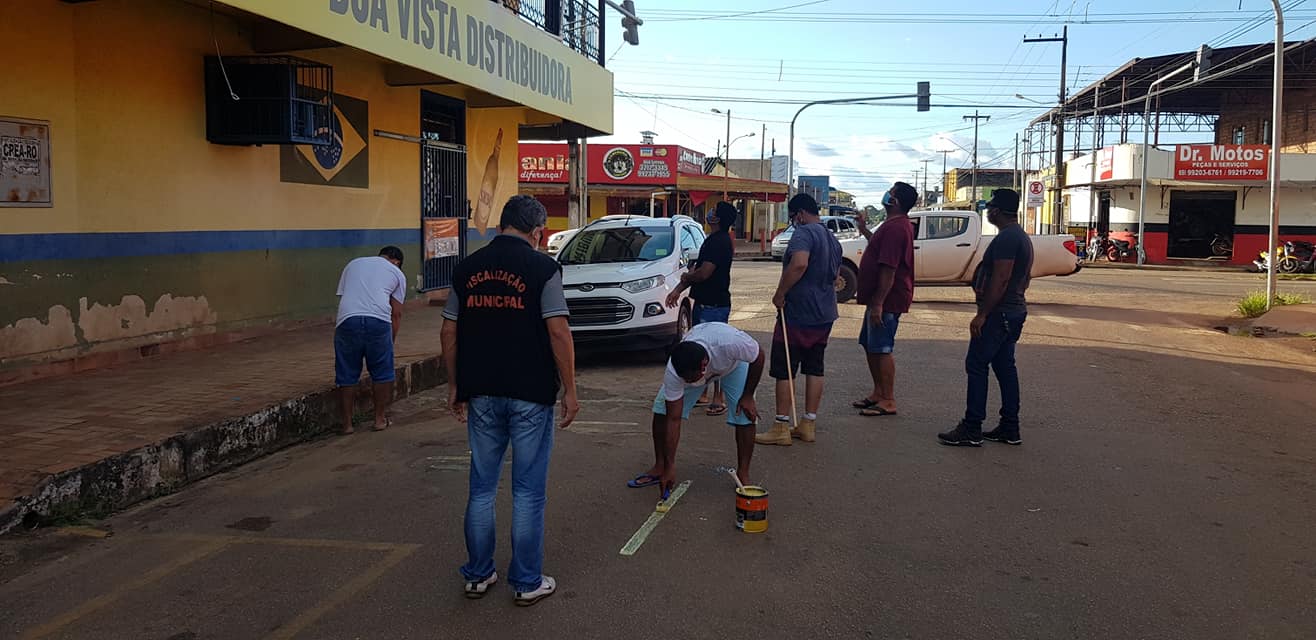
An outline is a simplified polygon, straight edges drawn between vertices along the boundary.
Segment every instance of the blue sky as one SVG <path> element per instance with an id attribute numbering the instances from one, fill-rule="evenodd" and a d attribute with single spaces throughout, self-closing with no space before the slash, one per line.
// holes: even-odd
<path id="1" fill-rule="evenodd" d="M 1071 91 L 1082 88 L 1131 59 L 1191 50 L 1206 42 L 1217 46 L 1251 44 L 1274 39 L 1271 2 L 1260 0 L 1230 0 L 1017 0 L 1005 1 L 925 0 L 918 2 L 877 0 L 742 0 L 731 4 L 692 0 L 636 0 L 637 12 L 647 21 L 640 29 L 641 46 L 622 45 L 618 14 L 609 10 L 607 52 L 617 88 L 615 135 L 598 141 L 638 142 L 640 130 L 655 130 L 660 143 L 683 145 L 713 155 L 726 130 L 726 118 L 709 110 L 732 110 L 731 138 L 754 132 L 734 143 L 732 158 L 759 157 L 762 126 L 767 125 L 767 149 L 786 155 L 790 120 L 799 106 L 755 103 L 764 100 L 806 100 L 913 93 L 917 80 L 931 81 L 933 102 L 973 105 L 992 118 L 980 128 L 979 157 L 984 166 L 1010 167 L 1015 135 L 1047 108 L 1015 98 L 1016 93 L 1053 105 L 1058 95 L 1060 44 L 1022 44 L 1023 37 L 1059 35 L 1062 23 L 1069 22 L 1068 84 Z M 815 106 L 803 113 L 796 126 L 797 174 L 832 174 L 832 184 L 857 194 L 861 204 L 875 203 L 892 180 L 912 180 L 923 159 L 932 159 L 930 186 L 941 171 L 941 149 L 953 149 L 948 166 L 968 166 L 973 141 L 972 123 L 961 119 L 974 108 L 942 108 L 919 114 L 913 107 Z M 1316 2 L 1285 0 L 1288 40 L 1316 37 Z M 709 19 L 709 14 L 735 11 L 754 15 Z M 1242 34 L 1246 20 L 1256 17 L 1256 27 Z M 798 21 L 807 14 L 817 21 Z"/>

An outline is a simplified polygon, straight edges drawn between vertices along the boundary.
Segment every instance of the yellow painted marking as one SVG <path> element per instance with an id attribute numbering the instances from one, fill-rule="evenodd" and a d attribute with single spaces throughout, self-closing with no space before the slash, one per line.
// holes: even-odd
<path id="1" fill-rule="evenodd" d="M 159 566 L 136 579 L 119 586 L 110 592 L 89 600 L 41 626 L 31 629 L 20 637 L 24 640 L 30 640 L 48 636 L 113 603 L 128 593 L 142 588 L 165 577 L 181 568 L 210 556 L 224 549 L 230 543 L 226 541 L 211 540 L 205 544 L 171 561 Z"/>
<path id="2" fill-rule="evenodd" d="M 318 604 L 302 613 L 267 637 L 270 640 L 290 640 L 314 623 L 325 614 L 342 604 L 368 587 L 421 546 L 419 545 L 392 545 L 396 547 L 382 560 L 369 569 L 345 583 Z"/>
<path id="3" fill-rule="evenodd" d="M 669 512 L 655 510 L 646 521 L 636 532 L 620 551 L 620 555 L 629 556 L 634 555 L 650 534 Z M 692 480 L 686 480 L 674 489 L 666 502 L 667 509 L 671 509 L 692 483 Z"/>
<path id="4" fill-rule="evenodd" d="M 412 548 L 413 545 L 394 543 L 308 538 L 265 537 L 249 535 L 219 536 L 215 535 L 181 533 L 177 534 L 160 534 L 153 537 L 192 542 L 232 544 L 264 544 L 269 545 L 348 550 L 375 551 L 386 552 Z"/>
<path id="5" fill-rule="evenodd" d="M 62 527 L 56 530 L 61 535 L 65 535 L 92 538 L 106 538 L 113 534 L 111 531 L 82 526 L 72 526 L 68 527 Z"/>

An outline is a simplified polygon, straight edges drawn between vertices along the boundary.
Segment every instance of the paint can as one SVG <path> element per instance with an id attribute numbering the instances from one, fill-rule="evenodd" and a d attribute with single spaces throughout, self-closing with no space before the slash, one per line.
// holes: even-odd
<path id="1" fill-rule="evenodd" d="M 759 486 L 750 485 L 736 488 L 736 527 L 747 533 L 760 533 L 766 531 L 768 527 L 767 515 L 769 494 L 767 490 Z"/>

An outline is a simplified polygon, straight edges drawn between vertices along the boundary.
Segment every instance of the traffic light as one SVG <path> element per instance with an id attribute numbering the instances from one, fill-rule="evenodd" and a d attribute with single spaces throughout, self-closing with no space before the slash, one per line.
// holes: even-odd
<path id="1" fill-rule="evenodd" d="M 635 15 L 635 9 L 633 0 L 624 0 L 622 3 L 623 14 L 622 25 L 625 31 L 623 38 L 624 41 L 632 45 L 639 45 L 638 29 L 639 23 L 633 16 Z"/>
<path id="2" fill-rule="evenodd" d="M 930 111 L 930 82 L 917 82 L 917 111 L 922 112 Z"/>
<path id="3" fill-rule="evenodd" d="M 1196 54 L 1196 61 L 1194 72 L 1194 82 L 1200 81 L 1208 73 L 1212 66 L 1213 50 L 1210 46 L 1203 44 L 1199 48 Z"/>

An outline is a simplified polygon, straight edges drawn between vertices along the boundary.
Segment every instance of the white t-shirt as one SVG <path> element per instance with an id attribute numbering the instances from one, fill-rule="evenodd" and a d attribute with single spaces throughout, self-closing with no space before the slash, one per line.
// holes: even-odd
<path id="1" fill-rule="evenodd" d="M 337 290 L 340 300 L 335 324 L 340 324 L 346 319 L 357 316 L 371 317 L 391 323 L 392 314 L 389 297 L 404 303 L 407 288 L 406 279 L 402 271 L 384 257 L 375 256 L 353 259 L 343 270 Z"/>
<path id="2" fill-rule="evenodd" d="M 706 385 L 730 373 L 742 362 L 752 362 L 758 358 L 760 351 L 759 343 L 748 334 L 725 323 L 712 322 L 698 324 L 685 335 L 684 341 L 696 342 L 704 347 L 708 354 L 709 362 L 702 379 L 694 383 L 688 383 L 678 375 L 670 361 L 667 365 L 662 388 L 662 395 L 666 401 L 673 402 L 682 399 L 687 387 Z"/>

